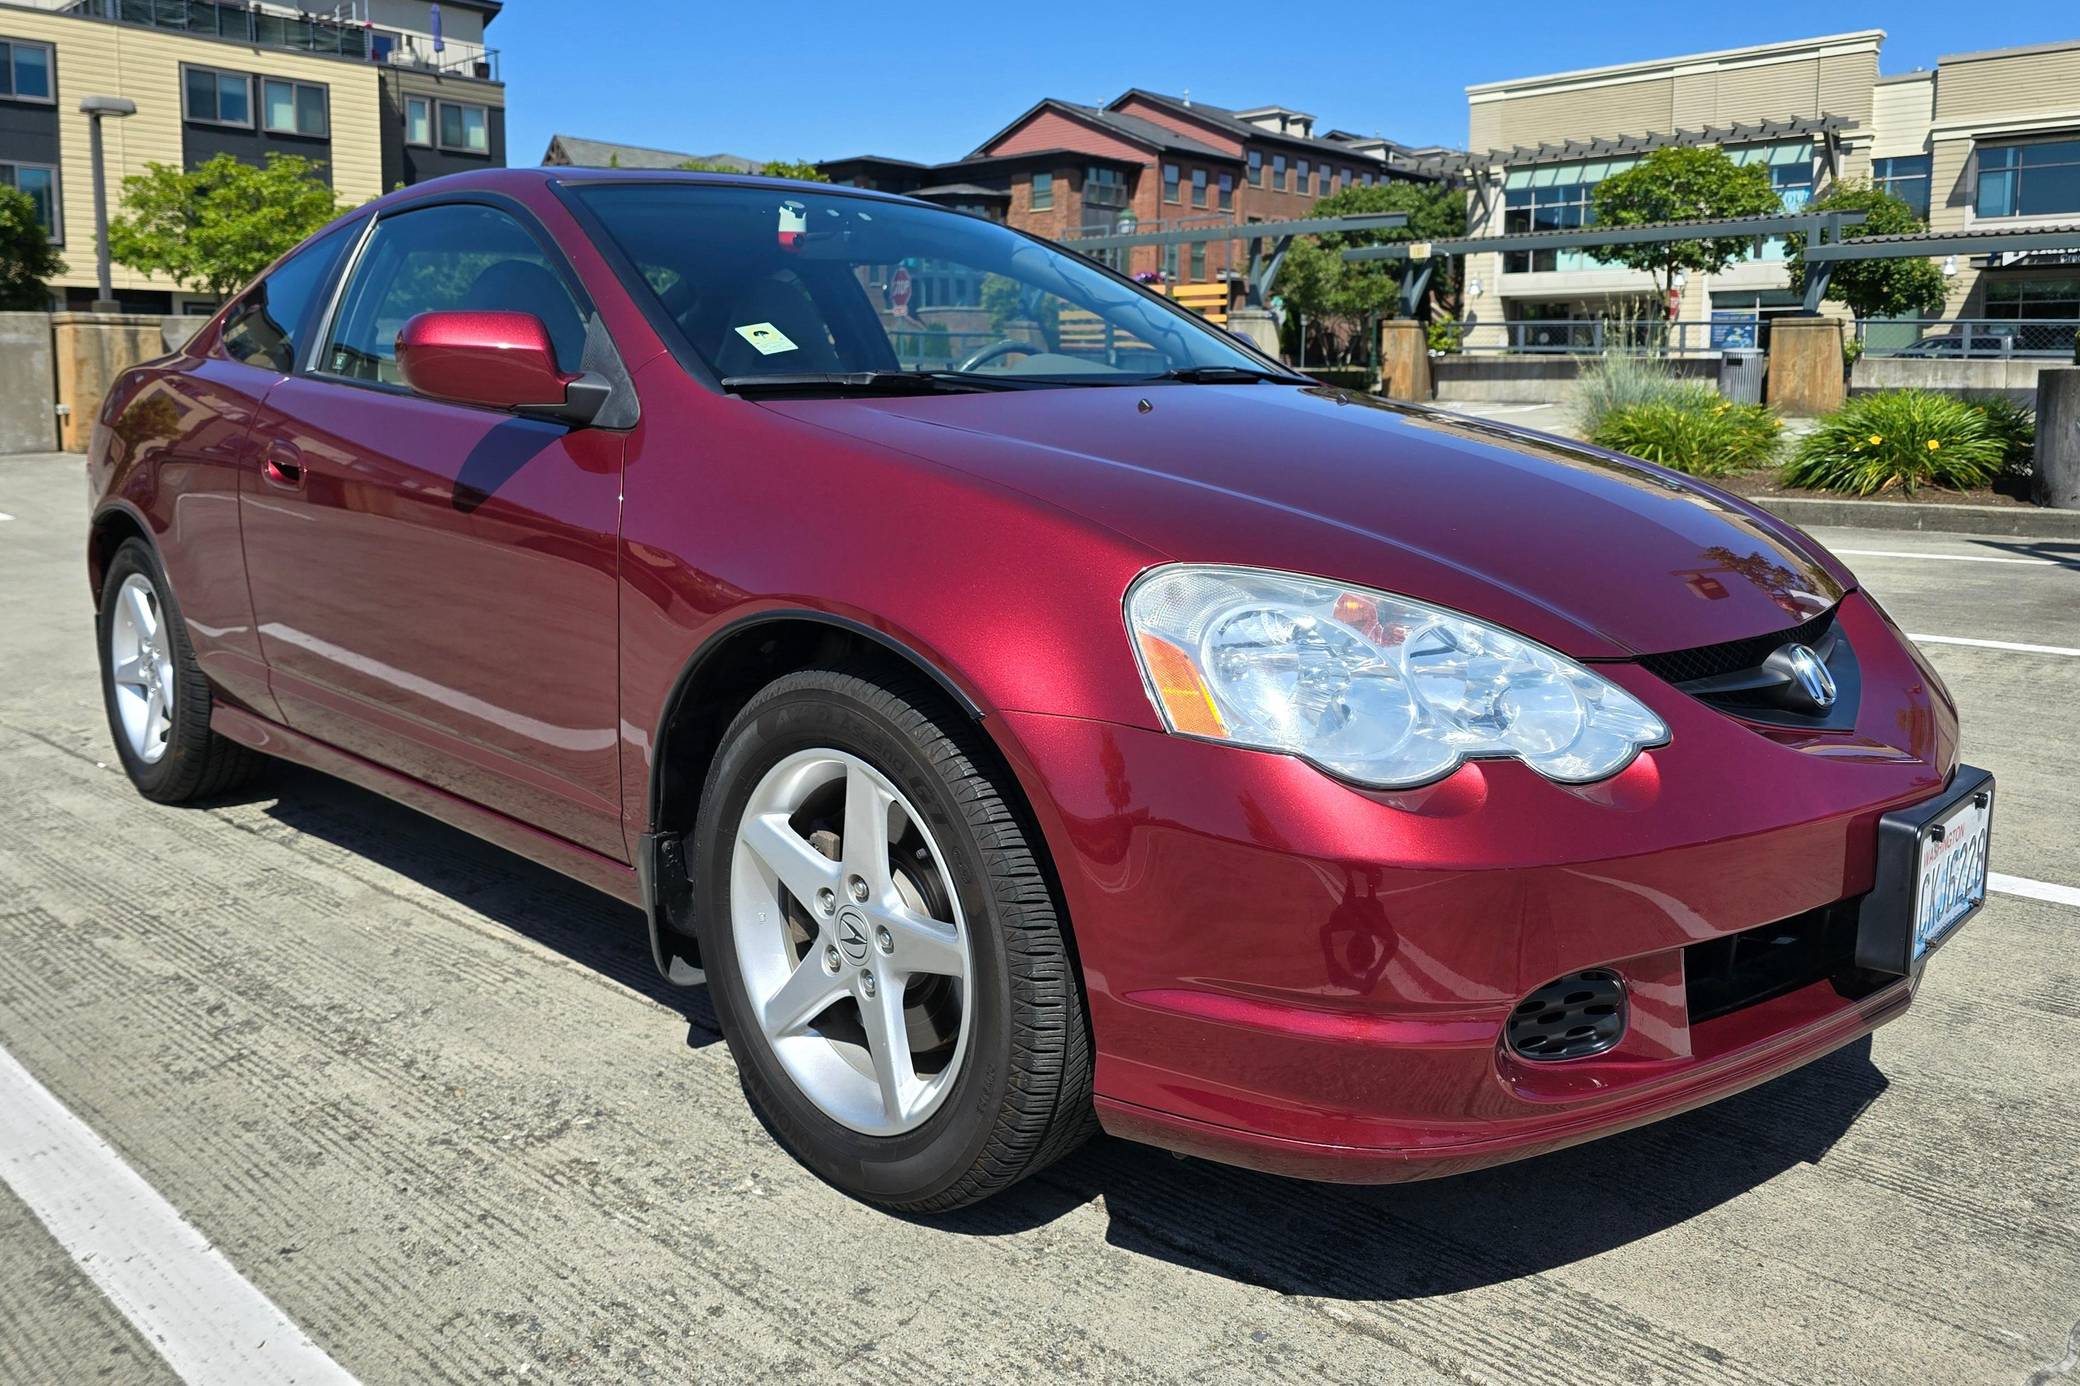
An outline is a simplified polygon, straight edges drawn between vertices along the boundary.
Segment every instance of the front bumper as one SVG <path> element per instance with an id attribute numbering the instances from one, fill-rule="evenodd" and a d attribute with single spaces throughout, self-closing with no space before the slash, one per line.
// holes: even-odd
<path id="1" fill-rule="evenodd" d="M 1910 1000 L 1912 979 L 1829 972 L 1762 991 L 1736 1007 L 1695 1008 L 1687 975 L 1724 938 L 1790 919 L 1826 920 L 1872 888 L 1880 816 L 1941 792 L 1954 766 L 1955 715 L 1923 664 L 1874 607 L 1852 594 L 1839 615 L 1865 670 L 1855 728 L 1822 732 L 1756 728 L 1691 699 L 1630 664 L 1600 669 L 1663 715 L 1673 739 L 1598 786 L 1556 786 L 1515 762 L 1472 763 L 1438 785 L 1397 795 L 1355 790 L 1295 760 L 1110 724 L 1006 712 L 998 735 L 1030 792 L 1061 878 L 1091 1005 L 1099 1115 L 1113 1133 L 1286 1174 L 1367 1182 L 1429 1177 L 1560 1147 L 1706 1103 L 1821 1056 L 1896 1016 Z M 1511 1009 L 1534 987 L 1592 966 L 1618 971 L 1629 995 L 1629 1028 L 1615 1048 L 1592 1057 L 1545 1063 L 1519 1058 L 1502 1040 Z"/>

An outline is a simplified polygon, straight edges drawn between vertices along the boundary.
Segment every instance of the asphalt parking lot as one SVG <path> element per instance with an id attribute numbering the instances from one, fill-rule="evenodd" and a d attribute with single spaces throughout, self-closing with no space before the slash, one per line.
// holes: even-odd
<path id="1" fill-rule="evenodd" d="M 77 457 L 0 458 L 0 1309 L 0 1382 L 236 1378 L 237 1343 L 196 1347 L 195 1318 L 146 1305 L 141 1333 L 81 1265 L 102 1256 L 144 1266 L 166 1232 L 152 1198 L 184 1218 L 253 1297 L 307 1335 L 312 1360 L 364 1380 L 885 1380 L 2051 1383 L 2080 1372 L 2080 855 L 2080 544 L 1844 529 L 1820 534 L 1928 650 L 1963 707 L 1966 756 L 2001 778 L 1994 865 L 2002 892 L 1938 957 L 1909 1016 L 1831 1058 L 1711 1108 L 1556 1156 L 1431 1184 L 1360 1190 L 1283 1181 L 1102 1139 L 1006 1197 L 952 1219 L 906 1222 L 845 1200 L 775 1148 L 745 1106 L 703 992 L 667 989 L 652 974 L 638 913 L 365 792 L 285 767 L 239 798 L 194 810 L 147 805 L 115 768 L 100 704 L 80 548 L 87 500 Z M 126 1194 L 68 1187 L 65 1161 L 34 1160 L 14 1066 L 140 1177 Z M 97 1199 L 94 1245 L 46 1224 Z"/>

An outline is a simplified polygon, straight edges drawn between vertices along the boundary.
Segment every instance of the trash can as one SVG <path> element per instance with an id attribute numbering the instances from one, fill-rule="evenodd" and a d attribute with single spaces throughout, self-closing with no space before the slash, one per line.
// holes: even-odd
<path id="1" fill-rule="evenodd" d="M 1762 400 L 1767 357 L 1761 350 L 1750 348 L 1728 348 L 1723 351 L 1719 375 L 1719 391 L 1728 402 L 1739 404 L 1759 404 Z"/>

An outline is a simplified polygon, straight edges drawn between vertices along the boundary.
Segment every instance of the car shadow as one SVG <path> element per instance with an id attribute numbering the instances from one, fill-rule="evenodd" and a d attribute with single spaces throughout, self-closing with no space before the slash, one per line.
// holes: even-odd
<path id="1" fill-rule="evenodd" d="M 1367 1301 L 1418 1299 L 1502 1283 L 1613 1250 L 1704 1215 L 1801 1164 L 1817 1163 L 1888 1086 L 1864 1038 L 1800 1070 L 1697 1111 L 1545 1156 L 1438 1180 L 1373 1187 L 1319 1184 L 1236 1169 L 1103 1137 L 1026 1183 L 969 1210 L 919 1221 L 964 1235 L 1004 1235 L 1042 1225 L 1097 1199 L 1107 1215 L 1107 1242 L 1121 1250 L 1284 1294 Z"/>
<path id="2" fill-rule="evenodd" d="M 1501 1283 L 1616 1249 L 1702 1216 L 1802 1164 L 1818 1163 L 1887 1087 L 1867 1037 L 1793 1073 L 1691 1113 L 1545 1156 L 1440 1180 L 1376 1187 L 1317 1184 L 1223 1166 L 1100 1135 L 1059 1163 L 980 1205 L 954 1213 L 909 1219 L 952 1235 L 994 1237 L 1033 1231 L 1095 1204 L 1106 1214 L 1106 1241 L 1121 1251 L 1286 1294 L 1369 1301 L 1417 1299 Z M 234 801 L 258 804 L 276 822 L 398 873 L 573 962 L 613 979 L 685 1018 L 692 1048 L 720 1039 L 705 987 L 670 987 L 654 970 L 642 912 L 427 816 L 323 774 L 281 764 Z"/>
<path id="3" fill-rule="evenodd" d="M 275 821 L 402 875 L 488 919 L 681 1015 L 688 1022 L 688 1047 L 701 1048 L 721 1039 L 705 987 L 680 988 L 666 983 L 653 964 L 643 911 L 428 816 L 329 775 L 278 762 L 242 794 L 213 803 L 257 803 Z"/>

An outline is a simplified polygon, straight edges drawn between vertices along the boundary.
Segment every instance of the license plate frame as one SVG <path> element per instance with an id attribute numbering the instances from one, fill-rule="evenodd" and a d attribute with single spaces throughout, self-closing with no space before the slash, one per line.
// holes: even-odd
<path id="1" fill-rule="evenodd" d="M 1859 909 L 1856 958 L 1857 966 L 1897 975 L 1917 975 L 1929 958 L 1984 906 L 1995 794 L 1994 776 L 1981 768 L 1959 765 L 1947 790 L 1933 798 L 1883 816 L 1879 821 L 1875 883 Z M 1983 847 L 1977 848 L 1978 891 L 1965 893 L 1962 908 L 1954 908 L 1925 928 L 1921 915 L 1924 893 L 1924 866 L 1964 849 L 1983 834 Z M 1958 840 L 1955 831 L 1968 831 L 1970 839 Z"/>

